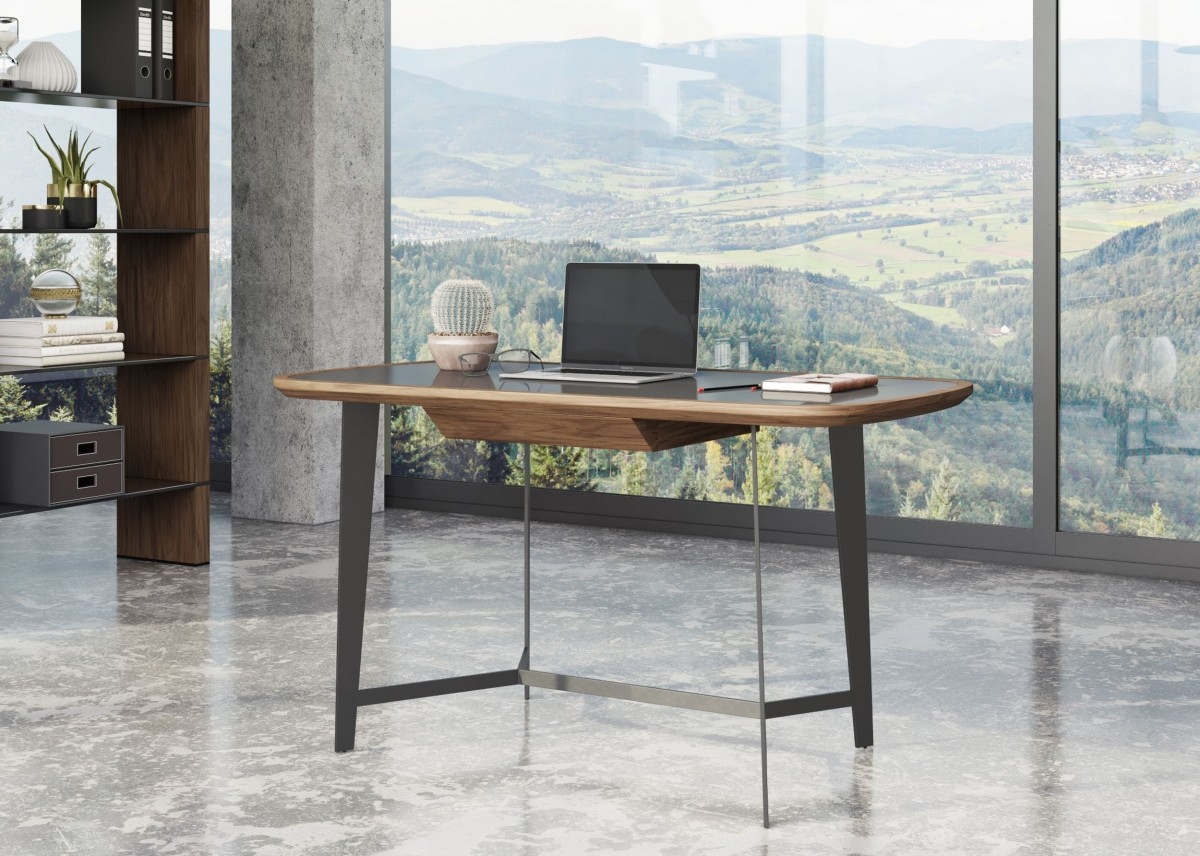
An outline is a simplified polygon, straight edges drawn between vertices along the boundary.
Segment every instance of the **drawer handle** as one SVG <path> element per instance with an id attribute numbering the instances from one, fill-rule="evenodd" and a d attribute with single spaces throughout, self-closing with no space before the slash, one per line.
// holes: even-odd
<path id="1" fill-rule="evenodd" d="M 97 479 L 95 474 L 77 477 L 77 489 L 79 490 L 96 487 Z"/>
<path id="2" fill-rule="evenodd" d="M 97 445 L 96 441 L 89 441 L 87 442 L 82 442 L 77 444 L 77 456 L 79 457 L 93 455 L 97 454 Z"/>

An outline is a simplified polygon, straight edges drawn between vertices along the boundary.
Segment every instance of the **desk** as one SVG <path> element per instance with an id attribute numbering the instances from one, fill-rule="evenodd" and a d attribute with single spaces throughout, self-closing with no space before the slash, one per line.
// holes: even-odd
<path id="1" fill-rule="evenodd" d="M 697 393 L 696 388 L 763 379 L 780 373 L 706 372 L 699 378 L 630 386 L 500 380 L 495 372 L 478 378 L 439 370 L 431 362 L 345 368 L 275 377 L 274 386 L 289 397 L 343 402 L 335 724 L 335 752 L 354 748 L 357 709 L 367 705 L 504 686 L 540 687 L 746 717 L 759 720 L 764 827 L 769 825 L 766 720 L 849 706 L 857 748 L 873 744 L 863 433 L 862 425 L 934 412 L 957 405 L 971 394 L 973 386 L 965 381 L 882 377 L 877 388 L 839 396 L 836 403 L 765 400 L 760 392 L 743 389 Z M 637 451 L 656 451 L 744 434 L 751 434 L 752 513 L 758 640 L 758 700 L 730 698 L 540 671 L 530 667 L 530 518 L 529 443 Z M 446 438 L 523 443 L 525 551 L 525 645 L 515 669 L 364 689 L 359 685 L 378 428 L 382 404 L 421 406 Z M 764 675 L 757 458 L 758 427 L 828 427 L 850 688 L 816 695 L 767 700 Z"/>

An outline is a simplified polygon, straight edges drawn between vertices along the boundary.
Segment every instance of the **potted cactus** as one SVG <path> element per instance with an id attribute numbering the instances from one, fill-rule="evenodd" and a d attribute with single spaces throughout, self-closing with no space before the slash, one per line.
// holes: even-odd
<path id="1" fill-rule="evenodd" d="M 490 291 L 485 284 L 477 280 L 451 279 L 441 283 L 433 294 L 431 306 L 435 332 L 427 337 L 431 354 L 440 369 L 458 371 L 462 369 L 459 357 L 468 353 L 494 353 L 498 342 L 497 334 L 492 330 L 493 302 Z"/>

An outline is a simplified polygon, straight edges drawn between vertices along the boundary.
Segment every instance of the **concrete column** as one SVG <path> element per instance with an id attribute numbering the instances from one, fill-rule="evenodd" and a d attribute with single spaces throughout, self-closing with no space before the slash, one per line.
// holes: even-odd
<path id="1" fill-rule="evenodd" d="M 390 42 L 384 0 L 238 0 L 233 5 L 233 275 L 232 298 L 233 346 L 233 514 L 239 517 L 314 524 L 337 519 L 339 508 L 340 404 L 287 400 L 270 383 L 275 374 L 385 361 L 385 262 L 389 238 L 386 220 L 385 171 L 388 143 L 385 121 L 385 46 Z M 382 509 L 382 474 L 376 488 L 376 510 Z"/>

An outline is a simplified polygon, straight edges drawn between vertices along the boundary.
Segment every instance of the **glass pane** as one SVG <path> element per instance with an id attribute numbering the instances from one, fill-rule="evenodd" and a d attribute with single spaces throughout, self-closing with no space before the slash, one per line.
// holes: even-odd
<path id="1" fill-rule="evenodd" d="M 116 181 L 116 111 L 4 102 L 0 104 L 0 125 L 4 130 L 0 151 L 0 229 L 21 229 L 23 204 L 46 204 L 50 167 L 27 134 L 32 134 L 49 150 L 48 133 L 63 144 L 73 128 L 96 149 L 90 162 L 89 177 Z M 91 315 L 114 315 L 116 310 L 116 267 L 114 235 L 99 235 L 41 234 L 0 234 L 0 318 L 33 317 L 39 314 L 28 297 L 31 282 L 40 272 L 55 268 L 68 270 L 81 282 L 82 296 L 77 313 Z M 26 384 L 11 376 L 0 377 L 0 422 L 39 420 L 114 422 L 115 378 L 111 376 L 45 381 L 41 375 L 30 375 Z M 63 0 L 15 0 L 6 4 L 2 14 L 19 19 L 19 40 L 8 49 L 18 61 L 31 42 L 49 42 L 59 49 L 78 70 L 80 59 L 80 3 Z M 98 226 L 111 228 L 116 225 L 116 210 L 110 195 L 101 192 L 98 201 Z"/>
<path id="2" fill-rule="evenodd" d="M 431 291 L 447 277 L 476 277 L 492 286 L 501 347 L 532 347 L 550 361 L 559 357 L 562 276 L 567 261 L 654 259 L 702 264 L 701 365 L 963 377 L 979 382 L 977 395 L 956 411 L 867 430 L 870 512 L 1029 526 L 1031 481 L 1030 334 L 1031 13 L 1029 6 L 979 0 L 955 4 L 717 2 L 704 4 L 552 1 L 512 6 L 500 21 L 480 3 L 477 20 L 460 4 L 394 3 L 392 134 L 392 358 L 425 359 Z M 540 482 L 581 489 L 740 502 L 747 500 L 748 441 L 738 439 L 650 455 L 571 450 L 538 452 L 535 469 Z M 514 450 L 443 440 L 420 413 L 395 414 L 394 474 L 472 480 L 512 480 L 520 462 Z M 831 507 L 828 450 L 823 432 L 769 430 L 763 462 L 763 501 L 798 508 Z"/>
<path id="3" fill-rule="evenodd" d="M 232 405 L 232 352 L 231 319 L 232 252 L 231 155 L 232 138 L 231 121 L 232 102 L 231 79 L 231 0 L 212 0 L 210 7 L 210 269 L 210 441 L 211 461 L 228 463 L 231 459 Z"/>
<path id="4" fill-rule="evenodd" d="M 1195 487 L 1200 481 L 1200 338 L 1196 251 L 1200 227 L 1200 10 L 1183 0 L 1111 0 L 1098 9 L 1094 0 L 1066 0 L 1061 4 L 1060 201 L 1061 234 L 1060 527 L 1065 531 L 1200 539 L 1200 508 Z"/>

